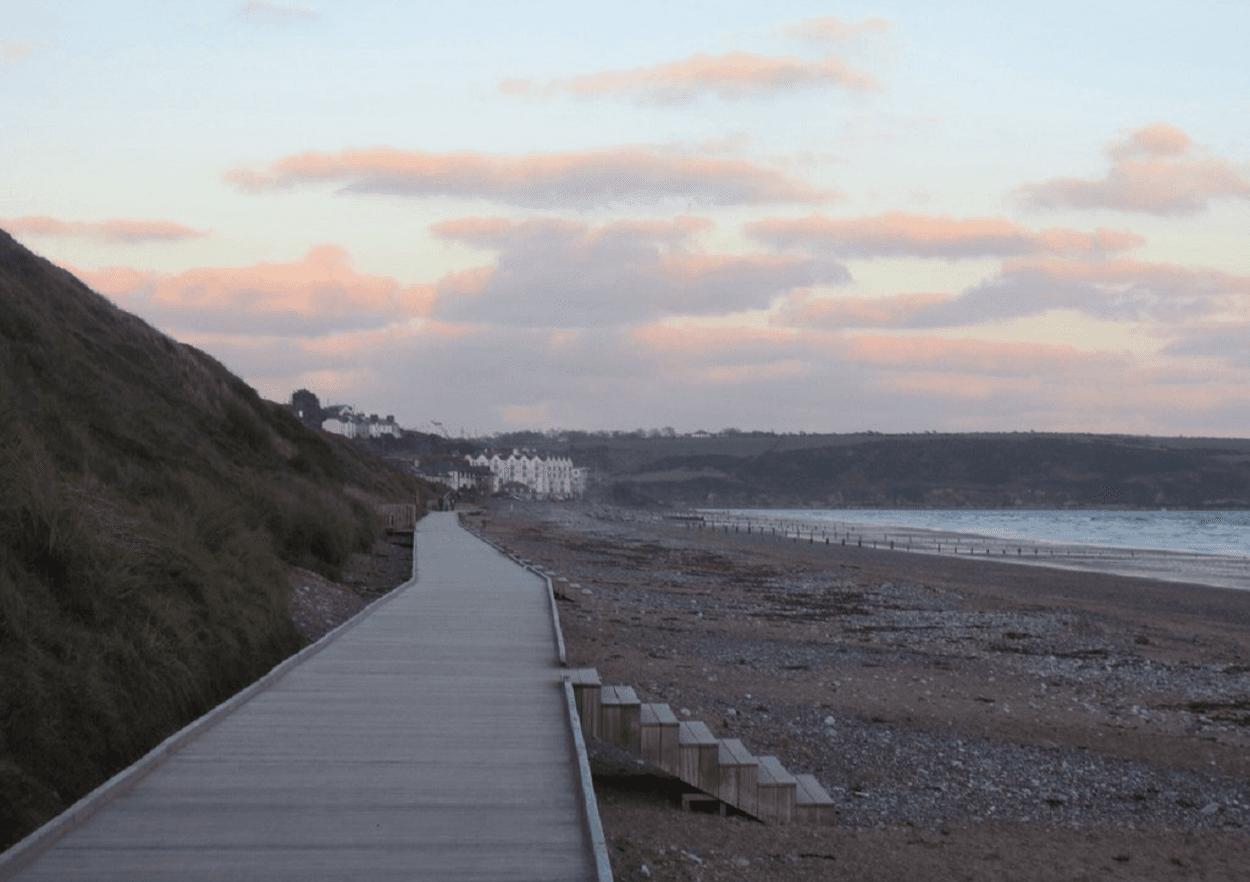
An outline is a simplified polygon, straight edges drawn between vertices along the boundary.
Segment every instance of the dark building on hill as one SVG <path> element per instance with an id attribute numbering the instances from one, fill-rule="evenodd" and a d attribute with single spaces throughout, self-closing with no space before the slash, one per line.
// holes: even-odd
<path id="1" fill-rule="evenodd" d="M 306 389 L 300 389 L 293 393 L 290 405 L 291 410 L 302 423 L 314 428 L 320 427 L 325 417 L 318 398 L 315 394 Z"/>

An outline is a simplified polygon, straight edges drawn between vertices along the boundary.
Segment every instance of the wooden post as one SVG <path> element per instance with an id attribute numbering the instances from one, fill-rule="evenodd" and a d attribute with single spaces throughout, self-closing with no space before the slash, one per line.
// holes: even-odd
<path id="1" fill-rule="evenodd" d="M 837 820 L 837 809 L 834 801 L 814 777 L 808 774 L 798 774 L 794 776 L 796 781 L 796 800 L 794 817 L 796 822 L 829 825 L 835 824 Z"/>
<path id="2" fill-rule="evenodd" d="M 762 755 L 758 760 L 758 779 L 757 784 L 759 816 L 764 820 L 780 824 L 790 823 L 793 819 L 797 781 L 782 765 L 776 757 Z"/>
<path id="3" fill-rule="evenodd" d="M 583 735 L 596 737 L 600 737 L 601 697 L 601 679 L 595 668 L 579 668 L 566 671 L 564 676 L 573 686 L 576 705 L 580 718 Z"/>
<path id="4" fill-rule="evenodd" d="M 719 743 L 703 721 L 681 721 L 678 728 L 679 760 L 679 776 L 683 781 L 711 794 L 719 794 Z"/>
<path id="5" fill-rule="evenodd" d="M 753 816 L 758 816 L 758 760 L 750 754 L 739 739 L 721 739 L 719 743 L 719 790 L 717 795 L 724 801 Z"/>
<path id="6" fill-rule="evenodd" d="M 646 703 L 640 706 L 640 726 L 641 756 L 644 761 L 671 774 L 677 774 L 680 768 L 680 762 L 678 738 L 678 721 L 668 704 Z"/>
<path id="7" fill-rule="evenodd" d="M 625 685 L 603 686 L 600 693 L 601 717 L 601 736 L 603 740 L 627 750 L 637 755 L 641 755 L 640 722 L 640 701 L 632 687 Z"/>

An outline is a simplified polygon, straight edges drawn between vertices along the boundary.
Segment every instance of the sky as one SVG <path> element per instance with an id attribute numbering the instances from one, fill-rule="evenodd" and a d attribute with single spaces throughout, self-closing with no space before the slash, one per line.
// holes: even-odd
<path id="1" fill-rule="evenodd" d="M 205 350 L 273 401 L 302 388 L 419 430 L 475 435 L 520 429 L 735 429 L 785 432 L 1062 431 L 1250 437 L 1250 65 L 1244 60 L 1250 5 L 1240 0 L 1012 3 L 950 2 L 486 2 L 426 3 L 317 0 L 51 0 L 10 5 L 0 25 L 0 228 L 174 338 Z"/>

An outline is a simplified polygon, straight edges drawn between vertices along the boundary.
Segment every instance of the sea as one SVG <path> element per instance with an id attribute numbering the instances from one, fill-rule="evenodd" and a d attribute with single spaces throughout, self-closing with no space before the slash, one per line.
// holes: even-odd
<path id="1" fill-rule="evenodd" d="M 834 542 L 925 553 L 978 555 L 1059 568 L 1102 571 L 1250 590 L 1250 511 L 1035 510 L 812 510 L 708 509 L 701 513 L 711 522 L 773 531 L 794 541 Z"/>

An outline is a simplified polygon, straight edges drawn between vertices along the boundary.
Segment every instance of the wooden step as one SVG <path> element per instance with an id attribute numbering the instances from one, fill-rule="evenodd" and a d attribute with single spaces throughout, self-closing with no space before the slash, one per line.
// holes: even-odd
<path id="1" fill-rule="evenodd" d="M 678 726 L 679 764 L 678 776 L 685 782 L 715 796 L 719 790 L 719 742 L 703 721 L 680 721 Z"/>
<path id="2" fill-rule="evenodd" d="M 758 758 L 757 802 L 760 818 L 768 823 L 787 824 L 794 820 L 797 782 L 795 776 L 791 775 L 775 756 L 762 756 Z"/>
<path id="3" fill-rule="evenodd" d="M 758 760 L 752 756 L 739 739 L 719 739 L 718 747 L 719 783 L 717 795 L 724 801 L 753 816 L 758 817 Z"/>
<path id="4" fill-rule="evenodd" d="M 679 721 L 667 704 L 653 703 L 645 703 L 640 705 L 640 724 L 641 756 L 644 761 L 674 775 L 678 774 L 680 767 L 680 761 L 678 737 Z"/>
<path id="5" fill-rule="evenodd" d="M 795 816 L 796 822 L 826 825 L 831 825 L 837 822 L 838 813 L 836 805 L 831 797 L 819 783 L 815 777 L 809 774 L 796 774 L 796 793 Z"/>
<path id="6" fill-rule="evenodd" d="M 600 674 L 593 668 L 578 668 L 565 671 L 563 677 L 573 685 L 575 701 L 580 719 L 583 736 L 599 738 L 600 734 L 601 703 L 600 705 L 601 685 Z"/>
<path id="7" fill-rule="evenodd" d="M 600 739 L 629 751 L 636 756 L 641 756 L 640 717 L 640 709 L 641 703 L 632 687 L 626 685 L 602 686 L 600 692 Z"/>
<path id="8" fill-rule="evenodd" d="M 835 802 L 813 776 L 790 774 L 776 757 L 753 757 L 739 739 L 717 739 L 703 721 L 680 721 L 666 703 L 642 703 L 632 687 L 625 685 L 603 686 L 598 671 L 591 667 L 564 670 L 563 678 L 572 684 L 583 734 L 623 748 L 649 764 L 679 777 L 682 781 L 750 815 L 770 823 L 836 824 L 838 814 Z"/>

